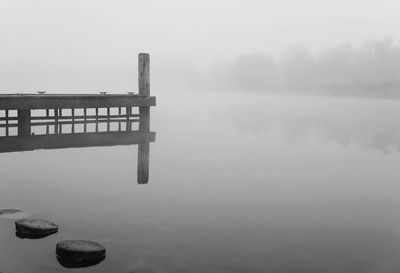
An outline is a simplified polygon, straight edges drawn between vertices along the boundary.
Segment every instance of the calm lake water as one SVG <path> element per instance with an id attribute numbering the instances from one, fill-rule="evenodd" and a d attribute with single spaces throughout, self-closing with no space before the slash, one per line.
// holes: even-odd
<path id="1" fill-rule="evenodd" d="M 196 272 L 200 273 L 255 272 L 336 272 L 384 273 L 400 272 L 400 102 L 390 100 L 288 96 L 185 94 L 175 94 L 156 92 L 158 105 L 151 112 L 151 129 L 157 133 L 156 143 L 150 143 L 150 180 L 148 185 L 138 185 L 136 181 L 137 145 L 36 151 L 0 154 L 1 177 L 0 182 L 0 208 L 17 208 L 29 211 L 33 217 L 55 221 L 60 227 L 59 233 L 39 240 L 20 239 L 15 236 L 14 219 L 0 219 L 0 273 L 57 272 L 106 272 L 165 273 Z M 97 266 L 78 269 L 65 269 L 56 261 L 55 246 L 57 242 L 66 239 L 89 239 L 102 243 L 107 249 L 107 258 Z"/>

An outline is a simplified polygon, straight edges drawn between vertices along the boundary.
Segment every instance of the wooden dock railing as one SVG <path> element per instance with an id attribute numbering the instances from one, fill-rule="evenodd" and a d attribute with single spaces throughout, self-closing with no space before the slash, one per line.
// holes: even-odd
<path id="1" fill-rule="evenodd" d="M 12 94 L 0 95 L 0 152 L 25 151 L 39 149 L 54 149 L 76 147 L 83 147 L 138 144 L 138 152 L 137 181 L 141 184 L 147 183 L 149 178 L 149 143 L 155 141 L 155 133 L 150 131 L 150 107 L 156 105 L 156 98 L 150 95 L 150 61 L 149 54 L 140 53 L 138 60 L 138 94 L 120 94 L 116 95 L 100 94 L 64 94 L 60 95 L 44 94 Z M 105 129 L 100 129 L 103 124 Z"/>

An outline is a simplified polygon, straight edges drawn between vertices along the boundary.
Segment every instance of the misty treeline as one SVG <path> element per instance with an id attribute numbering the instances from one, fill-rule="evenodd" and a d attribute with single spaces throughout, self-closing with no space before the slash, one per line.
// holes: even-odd
<path id="1" fill-rule="evenodd" d="M 300 46 L 288 48 L 279 59 L 265 54 L 249 54 L 241 55 L 232 61 L 224 64 L 216 64 L 205 72 L 198 72 L 196 77 L 192 71 L 191 80 L 195 79 L 196 85 L 206 88 L 218 88 L 222 90 L 233 90 L 247 92 L 260 92 L 317 93 L 344 95 L 390 97 L 397 97 L 400 93 L 400 43 L 389 39 L 367 42 L 358 47 L 346 44 L 323 50 L 316 54 L 312 54 L 307 48 Z"/>

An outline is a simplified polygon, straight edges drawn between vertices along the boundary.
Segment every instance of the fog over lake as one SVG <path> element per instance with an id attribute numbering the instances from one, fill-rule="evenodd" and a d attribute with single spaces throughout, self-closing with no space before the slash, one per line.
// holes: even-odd
<path id="1" fill-rule="evenodd" d="M 262 0 L 143 1 L 65 0 L 1 0 L 0 8 L 0 273 L 109 272 L 142 273 L 400 273 L 400 91 L 400 2 L 393 0 Z M 61 240 L 92 240 L 105 246 L 106 254 L 100 262 L 71 269 L 62 264 L 56 246 Z M 60 229 L 45 237 L 23 236 L 16 229 L 15 219 L 43 219 L 56 223 Z M 58 104 L 58 100 L 69 103 L 68 107 Z M 25 106 L 42 102 L 41 107 Z"/>

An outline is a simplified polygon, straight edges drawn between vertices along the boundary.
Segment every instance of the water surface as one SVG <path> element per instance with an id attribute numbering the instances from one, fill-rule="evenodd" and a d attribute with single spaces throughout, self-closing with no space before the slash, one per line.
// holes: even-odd
<path id="1" fill-rule="evenodd" d="M 400 216 L 400 170 L 398 166 L 400 155 L 400 102 L 387 100 L 319 97 L 206 94 L 174 94 L 158 92 L 158 105 L 151 111 L 151 129 L 157 132 L 157 141 L 150 145 L 150 180 L 148 185 L 137 185 L 136 180 L 137 146 L 124 146 L 46 150 L 0 154 L 1 175 L 0 184 L 0 208 L 15 208 L 29 211 L 33 217 L 55 221 L 60 227 L 59 233 L 40 240 L 19 239 L 15 236 L 14 219 L 0 219 L 0 273 L 70 272 L 58 264 L 55 255 L 56 242 L 67 239 L 86 239 L 98 241 L 107 247 L 107 259 L 93 267 L 71 270 L 75 272 L 290 272 L 396 272 L 400 270 Z"/>

